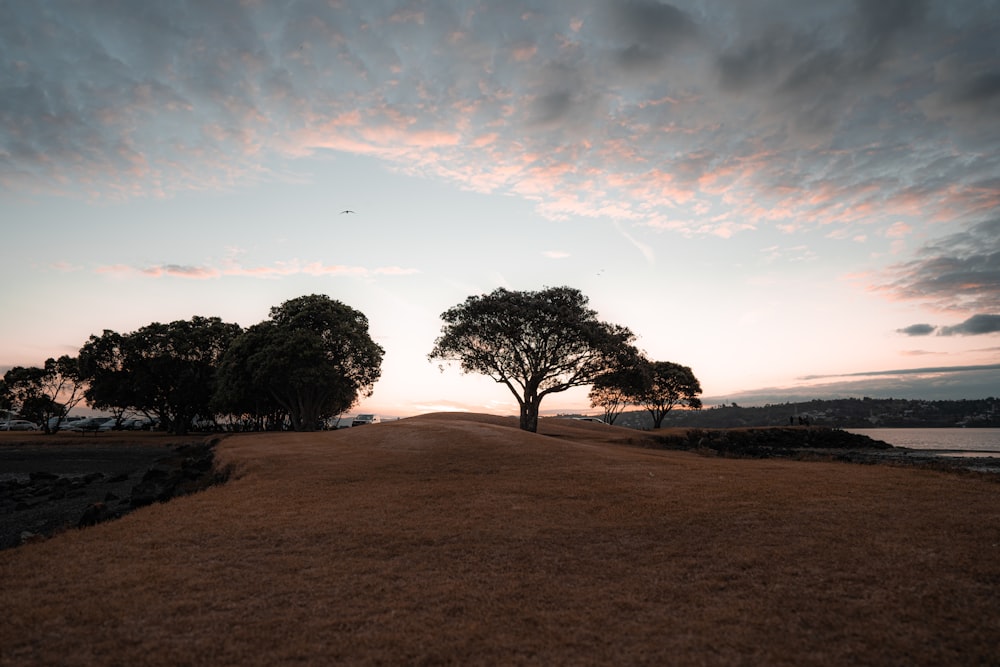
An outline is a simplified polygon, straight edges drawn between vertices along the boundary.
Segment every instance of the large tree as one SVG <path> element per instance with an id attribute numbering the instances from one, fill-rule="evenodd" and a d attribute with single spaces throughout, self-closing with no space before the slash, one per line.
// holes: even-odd
<path id="1" fill-rule="evenodd" d="M 271 309 L 269 320 L 253 326 L 239 338 L 223 362 L 216 403 L 238 413 L 259 415 L 278 406 L 287 414 L 295 430 L 310 431 L 319 428 L 324 419 L 349 409 L 362 396 L 370 396 L 379 377 L 384 351 L 369 335 L 367 318 L 363 313 L 323 295 L 314 294 L 293 299 Z"/>
<path id="2" fill-rule="evenodd" d="M 641 364 L 642 378 L 640 388 L 632 390 L 633 394 L 631 402 L 645 408 L 652 416 L 654 429 L 660 428 L 664 417 L 676 406 L 680 405 L 693 409 L 700 409 L 702 404 L 697 395 L 702 393 L 701 386 L 690 367 L 667 361 L 647 361 Z"/>
<path id="3" fill-rule="evenodd" d="M 598 321 L 596 312 L 588 308 L 588 299 L 578 290 L 568 287 L 557 287 L 534 291 L 512 291 L 500 288 L 486 295 L 473 296 L 442 314 L 442 333 L 428 357 L 448 362 L 459 362 L 462 372 L 484 374 L 505 385 L 517 399 L 520 409 L 520 428 L 532 432 L 537 432 L 540 403 L 545 396 L 592 383 L 595 378 L 636 354 L 632 345 L 634 335 L 627 328 Z"/>
<path id="4" fill-rule="evenodd" d="M 240 425 L 240 430 L 266 431 L 280 429 L 288 417 L 288 413 L 274 398 L 267 386 L 266 378 L 269 346 L 274 336 L 273 327 L 269 321 L 249 327 L 235 339 L 221 361 L 216 389 L 212 402 L 215 412 L 226 415 Z"/>
<path id="5" fill-rule="evenodd" d="M 110 411 L 119 423 L 127 410 L 138 409 L 133 384 L 133 374 L 126 365 L 129 361 L 127 350 L 133 341 L 129 337 L 111 330 L 104 330 L 101 336 L 92 335 L 79 351 L 79 372 L 87 383 L 85 397 L 90 406 L 96 409 Z"/>

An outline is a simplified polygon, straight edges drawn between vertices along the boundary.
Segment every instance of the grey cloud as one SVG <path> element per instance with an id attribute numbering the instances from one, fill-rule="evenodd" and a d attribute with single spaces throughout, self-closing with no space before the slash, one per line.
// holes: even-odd
<path id="1" fill-rule="evenodd" d="M 810 380 L 843 377 L 897 376 L 902 375 L 926 375 L 991 371 L 1000 371 L 1000 364 L 990 364 L 986 365 L 954 366 L 946 366 L 870 371 L 833 375 L 814 375 L 801 377 L 800 380 Z"/>
<path id="2" fill-rule="evenodd" d="M 557 91 L 540 96 L 534 101 L 532 119 L 534 123 L 543 124 L 547 124 L 557 122 L 569 113 L 573 107 L 573 97 L 571 93 L 567 91 Z"/>
<path id="3" fill-rule="evenodd" d="M 926 336 L 931 334 L 936 330 L 935 326 L 928 324 L 915 324 L 896 331 L 899 333 L 910 336 Z"/>
<path id="4" fill-rule="evenodd" d="M 623 40 L 646 48 L 661 49 L 668 48 L 673 43 L 685 40 L 697 34 L 698 28 L 694 20 L 684 11 L 673 5 L 655 0 L 630 0 L 623 2 L 611 1 L 609 14 L 610 26 L 614 34 Z"/>
<path id="5" fill-rule="evenodd" d="M 626 71 L 647 71 L 655 68 L 663 62 L 667 55 L 682 47 L 696 42 L 700 36 L 701 29 L 691 15 L 674 5 L 654 0 L 632 0 L 621 2 L 609 0 L 602 20 L 606 22 L 605 31 L 615 43 L 614 51 L 617 64 Z"/>
<path id="6" fill-rule="evenodd" d="M 1000 332 L 1000 315 L 988 314 L 978 314 L 971 317 L 958 325 L 943 327 L 939 330 L 940 335 L 980 335 Z"/>
<path id="7" fill-rule="evenodd" d="M 868 0 L 855 0 L 855 8 L 862 35 L 873 44 L 884 44 L 898 34 L 919 24 L 924 20 L 927 9 L 927 0 L 881 0 L 875 3 Z"/>
<path id="8" fill-rule="evenodd" d="M 1000 364 L 993 365 L 959 366 L 894 370 L 858 373 L 841 376 L 817 376 L 808 379 L 845 378 L 834 382 L 788 388 L 765 388 L 722 397 L 705 397 L 705 403 L 737 401 L 741 404 L 757 404 L 802 401 L 816 399 L 862 397 L 937 400 L 954 400 L 980 398 L 996 395 L 996 379 Z"/>
<path id="9" fill-rule="evenodd" d="M 973 206 L 981 210 L 998 191 L 996 145 L 978 130 L 1000 127 L 975 99 L 995 105 L 995 46 L 981 27 L 988 17 L 984 4 L 956 0 L 869 2 L 774 0 L 604 0 L 462 3 L 395 0 L 290 0 L 284 3 L 128 2 L 124 0 L 82 0 L 74 4 L 40 0 L 0 4 L 0 188 L 28 180 L 37 187 L 77 181 L 166 190 L 249 182 L 278 154 L 305 155 L 332 136 L 337 147 L 375 144 L 383 127 L 406 132 L 445 130 L 460 140 L 454 149 L 433 146 L 425 151 L 427 168 L 454 179 L 503 163 L 517 173 L 524 153 L 547 155 L 552 164 L 573 162 L 562 188 L 572 192 L 580 172 L 637 174 L 654 167 L 668 173 L 697 201 L 700 175 L 717 175 L 716 190 L 733 183 L 732 195 L 765 207 L 773 203 L 810 224 L 824 224 L 851 206 L 879 211 L 894 197 L 947 209 L 965 221 L 961 202 L 945 201 L 953 192 L 983 193 Z M 955 107 L 981 118 L 971 151 L 955 147 L 955 135 L 969 125 L 954 118 Z M 605 196 L 627 207 L 613 187 L 593 188 L 592 208 L 600 211 Z M 466 140 L 489 133 L 496 135 L 487 159 Z M 920 110 L 920 100 L 941 93 L 936 116 Z M 609 149 L 559 153 L 550 149 L 583 144 Z M 700 199 L 706 209 L 717 206 L 715 192 Z M 954 63 L 938 72 L 934 65 L 954 53 Z M 335 121 L 358 114 L 357 126 Z M 824 200 L 810 194 L 830 191 L 837 195 Z"/>
<path id="10" fill-rule="evenodd" d="M 890 281 L 878 287 L 900 298 L 919 300 L 944 308 L 995 311 L 1000 310 L 1000 218 L 975 224 L 967 229 L 931 243 L 921 249 L 916 260 L 891 267 L 888 272 Z"/>
<path id="11" fill-rule="evenodd" d="M 792 126 L 807 136 L 826 135 L 886 93 L 887 80 L 876 81 L 877 76 L 894 53 L 901 52 L 917 42 L 923 29 L 927 3 L 921 0 L 890 0 L 886 2 L 869 2 L 859 0 L 852 5 L 831 3 L 788 5 L 783 12 L 773 11 L 781 19 L 764 27 L 736 28 L 726 45 L 715 57 L 714 66 L 719 85 L 723 91 L 740 94 L 742 99 L 767 110 L 771 117 L 791 121 Z M 901 62 L 888 76 L 894 78 L 903 73 Z"/>
<path id="12" fill-rule="evenodd" d="M 1000 96 L 1000 71 L 991 71 L 979 75 L 964 84 L 956 93 L 954 97 L 955 102 L 965 105 L 975 105 L 987 102 Z"/>

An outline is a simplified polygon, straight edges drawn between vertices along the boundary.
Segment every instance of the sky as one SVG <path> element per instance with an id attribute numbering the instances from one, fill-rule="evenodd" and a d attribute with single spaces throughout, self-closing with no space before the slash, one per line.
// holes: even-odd
<path id="1" fill-rule="evenodd" d="M 582 290 L 601 320 L 630 327 L 648 357 L 690 366 L 703 385 L 705 403 L 753 404 L 851 396 L 943 399 L 1000 396 L 1000 3 L 996 0 L 673 0 L 473 0 L 234 0 L 226 2 L 98 0 L 0 1 L 0 371 L 78 351 L 91 335 L 206 315 L 247 327 L 267 318 L 270 308 L 297 296 L 322 293 L 363 312 L 386 356 L 373 394 L 354 410 L 401 416 L 448 409 L 515 415 L 517 403 L 504 385 L 428 361 L 445 310 L 476 294 L 567 285 Z M 542 411 L 587 411 L 586 387 L 546 397 Z"/>

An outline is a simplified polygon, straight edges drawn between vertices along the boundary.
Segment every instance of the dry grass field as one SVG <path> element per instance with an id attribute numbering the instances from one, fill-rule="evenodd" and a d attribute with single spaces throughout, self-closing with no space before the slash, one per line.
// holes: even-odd
<path id="1" fill-rule="evenodd" d="M 570 420 L 543 420 L 540 435 L 519 432 L 513 419 L 466 415 L 430 415 L 333 433 L 241 435 L 226 438 L 217 446 L 217 461 L 235 470 L 228 484 L 133 512 L 122 519 L 0 552 L 3 622 L 0 626 L 0 665 L 430 665 L 634 665 L 996 665 L 1000 653 L 1000 484 L 979 477 L 894 466 L 772 460 L 734 460 L 629 446 L 639 432 Z"/>

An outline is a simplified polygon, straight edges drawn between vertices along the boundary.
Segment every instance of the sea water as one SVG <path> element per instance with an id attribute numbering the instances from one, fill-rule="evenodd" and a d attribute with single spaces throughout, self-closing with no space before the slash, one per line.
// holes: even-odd
<path id="1" fill-rule="evenodd" d="M 895 446 L 923 450 L 935 450 L 953 456 L 993 456 L 1000 457 L 1000 428 L 852 428 L 844 430 L 868 436 Z"/>

